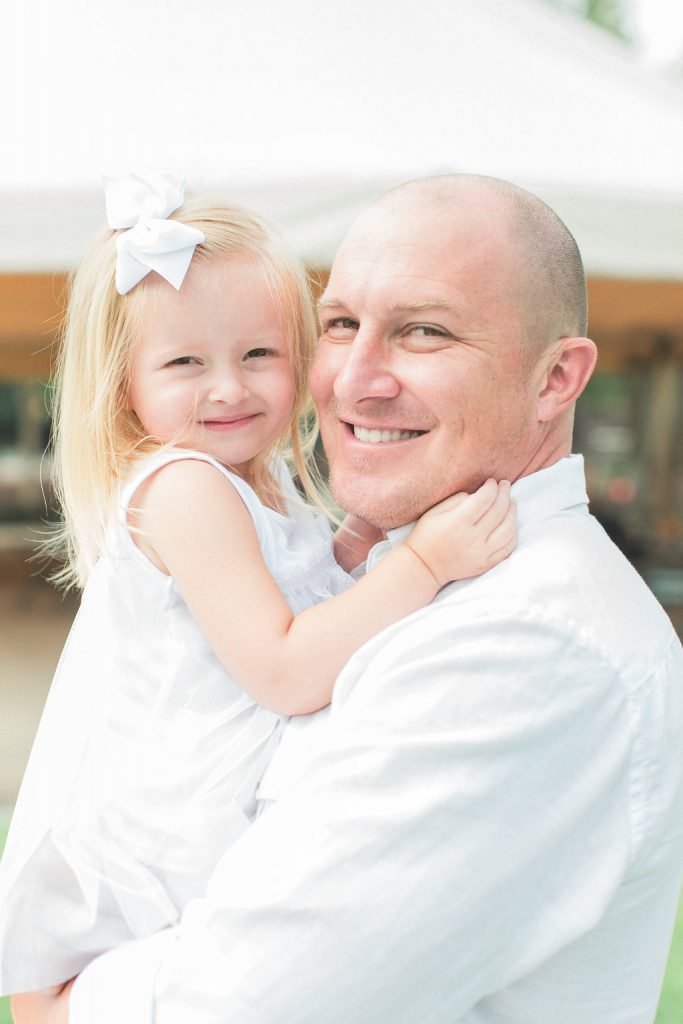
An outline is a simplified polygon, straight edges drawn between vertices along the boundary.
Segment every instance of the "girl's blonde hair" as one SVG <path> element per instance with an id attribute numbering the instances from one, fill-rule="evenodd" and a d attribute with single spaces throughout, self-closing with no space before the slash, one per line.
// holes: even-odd
<path id="1" fill-rule="evenodd" d="M 55 373 L 54 444 L 55 488 L 63 519 L 55 535 L 45 545 L 50 555 L 59 557 L 63 566 L 52 579 L 65 586 L 83 586 L 104 545 L 121 479 L 128 474 L 134 458 L 163 446 L 162 442 L 147 435 L 133 411 L 128 408 L 128 380 L 147 277 L 126 295 L 120 296 L 115 288 L 116 231 L 107 231 L 98 238 L 73 277 Z M 248 258 L 260 265 L 278 310 L 289 349 L 295 383 L 295 399 L 290 420 L 268 454 L 288 454 L 305 493 L 319 509 L 325 509 L 324 487 L 311 457 L 317 434 L 317 417 L 308 392 L 308 374 L 317 342 L 317 330 L 308 275 L 266 221 L 238 207 L 194 199 L 185 202 L 170 218 L 200 229 L 206 240 L 195 248 L 193 265 L 206 260 Z M 268 471 L 269 460 L 261 452 L 249 481 L 262 499 L 273 495 L 274 482 Z"/>

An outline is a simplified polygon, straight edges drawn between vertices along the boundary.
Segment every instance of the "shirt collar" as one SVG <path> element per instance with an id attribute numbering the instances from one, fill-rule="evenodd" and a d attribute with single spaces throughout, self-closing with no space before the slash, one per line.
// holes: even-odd
<path id="1" fill-rule="evenodd" d="M 567 509 L 588 504 L 588 497 L 586 492 L 583 455 L 573 454 L 558 461 L 551 466 L 519 479 L 512 485 L 511 492 L 517 507 L 518 532 L 522 533 L 530 524 Z M 385 554 L 405 540 L 415 523 L 410 523 L 387 532 L 387 539 L 375 545 L 368 554 L 367 569 L 371 569 Z"/>

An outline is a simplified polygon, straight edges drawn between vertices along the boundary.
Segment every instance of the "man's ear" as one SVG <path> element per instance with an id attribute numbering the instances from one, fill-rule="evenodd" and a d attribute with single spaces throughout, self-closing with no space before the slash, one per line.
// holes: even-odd
<path id="1" fill-rule="evenodd" d="M 550 422 L 570 407 L 583 391 L 593 371 L 597 358 L 597 348 L 592 340 L 583 338 L 563 338 L 554 349 L 547 362 L 538 399 L 537 411 L 539 422 Z"/>

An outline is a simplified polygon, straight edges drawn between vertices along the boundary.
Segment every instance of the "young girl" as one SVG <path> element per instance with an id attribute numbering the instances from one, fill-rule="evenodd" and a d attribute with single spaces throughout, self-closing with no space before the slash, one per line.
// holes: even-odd
<path id="1" fill-rule="evenodd" d="M 334 559 L 328 524 L 299 498 L 281 456 L 287 446 L 303 488 L 317 501 L 307 454 L 313 436 L 305 383 L 316 339 L 305 274 L 262 220 L 234 208 L 182 202 L 182 185 L 170 175 L 108 182 L 109 233 L 97 242 L 74 279 L 61 353 L 56 424 L 56 459 L 68 559 L 63 579 L 85 587 L 81 607 L 60 661 L 24 780 L 0 877 L 0 979 L 2 992 L 26 991 L 66 981 L 106 948 L 173 923 L 189 900 L 202 893 L 214 865 L 254 814 L 256 785 L 278 739 L 284 716 L 311 712 L 329 703 L 334 679 L 349 656 L 377 631 L 430 601 L 447 581 L 480 573 L 509 554 L 515 542 L 508 486 L 489 481 L 473 496 L 458 495 L 425 514 L 404 543 L 355 585 Z M 341 530 L 336 546 L 346 567 L 368 549 L 351 522 Z"/>

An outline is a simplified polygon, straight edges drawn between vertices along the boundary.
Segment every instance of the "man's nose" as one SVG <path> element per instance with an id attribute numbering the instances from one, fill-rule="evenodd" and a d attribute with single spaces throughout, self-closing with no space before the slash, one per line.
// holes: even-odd
<path id="1" fill-rule="evenodd" d="M 344 349 L 344 356 L 334 381 L 334 392 L 338 402 L 346 404 L 356 404 L 365 400 L 391 399 L 396 397 L 400 390 L 400 383 L 396 375 L 394 365 L 394 354 L 390 345 L 377 333 L 361 326 L 354 338 Z"/>

